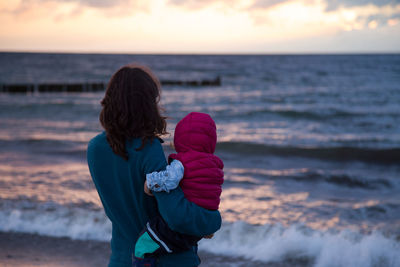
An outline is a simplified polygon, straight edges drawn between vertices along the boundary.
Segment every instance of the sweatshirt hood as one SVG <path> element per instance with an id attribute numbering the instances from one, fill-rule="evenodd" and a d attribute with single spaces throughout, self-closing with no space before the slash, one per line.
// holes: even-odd
<path id="1" fill-rule="evenodd" d="M 191 112 L 180 121 L 177 125 L 175 130 L 174 139 L 174 144 L 175 148 L 178 153 L 186 152 L 192 150 L 200 152 L 208 153 L 213 154 L 215 150 L 217 139 L 216 126 L 214 121 L 209 114 L 195 112 Z"/>

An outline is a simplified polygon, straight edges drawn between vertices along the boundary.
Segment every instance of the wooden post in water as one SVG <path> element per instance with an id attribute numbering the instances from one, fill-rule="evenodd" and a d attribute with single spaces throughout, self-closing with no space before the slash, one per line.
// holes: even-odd
<path id="1" fill-rule="evenodd" d="M 56 92 L 65 92 L 69 93 L 86 92 L 93 92 L 104 91 L 106 87 L 105 83 L 75 83 L 71 84 L 65 83 L 55 83 L 33 84 L 0 84 L 0 92 L 7 93 L 33 93 L 37 92 L 41 93 Z M 215 80 L 162 80 L 160 84 L 167 86 L 189 86 L 193 87 L 204 86 L 221 86 L 221 79 L 218 75 Z"/>

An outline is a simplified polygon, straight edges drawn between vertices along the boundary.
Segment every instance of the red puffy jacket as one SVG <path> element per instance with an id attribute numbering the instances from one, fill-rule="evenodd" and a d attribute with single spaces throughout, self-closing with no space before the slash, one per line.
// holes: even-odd
<path id="1" fill-rule="evenodd" d="M 186 198 L 198 205 L 207 209 L 214 210 L 218 209 L 220 201 L 220 196 L 222 191 L 221 186 L 224 180 L 223 163 L 221 159 L 213 154 L 215 150 L 217 140 L 216 127 L 215 123 L 209 115 L 204 113 L 192 112 L 182 119 L 176 126 L 174 138 L 174 144 L 177 154 L 171 154 L 168 160 L 176 159 L 182 162 L 184 169 L 184 176 L 180 183 L 182 189 Z"/>

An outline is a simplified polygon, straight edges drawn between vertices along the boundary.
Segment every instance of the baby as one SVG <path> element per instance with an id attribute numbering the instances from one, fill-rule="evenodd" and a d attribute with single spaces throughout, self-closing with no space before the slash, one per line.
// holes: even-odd
<path id="1" fill-rule="evenodd" d="M 157 192 L 164 191 L 168 192 L 180 185 L 186 198 L 190 201 L 204 208 L 211 210 L 217 210 L 219 206 L 222 189 L 221 187 L 224 181 L 223 164 L 222 160 L 213 154 L 215 150 L 217 140 L 216 127 L 215 122 L 208 114 L 193 112 L 182 119 L 176 126 L 174 140 L 174 145 L 177 153 L 170 155 L 168 160 L 170 164 L 164 171 L 151 173 L 146 175 L 146 181 L 144 186 L 146 193 L 151 194 L 150 190 Z M 172 231 L 161 217 L 162 216 L 158 216 L 147 223 L 146 227 L 139 236 L 135 246 L 135 257 L 139 258 L 156 257 L 167 253 L 180 252 L 187 250 L 192 249 L 202 237 L 191 236 Z"/>

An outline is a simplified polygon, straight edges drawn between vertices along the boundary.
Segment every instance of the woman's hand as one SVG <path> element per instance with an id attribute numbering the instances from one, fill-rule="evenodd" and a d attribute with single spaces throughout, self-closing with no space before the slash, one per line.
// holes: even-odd
<path id="1" fill-rule="evenodd" d="M 154 196 L 150 189 L 147 187 L 147 180 L 145 180 L 144 185 L 144 191 L 147 195 L 152 196 Z"/>

